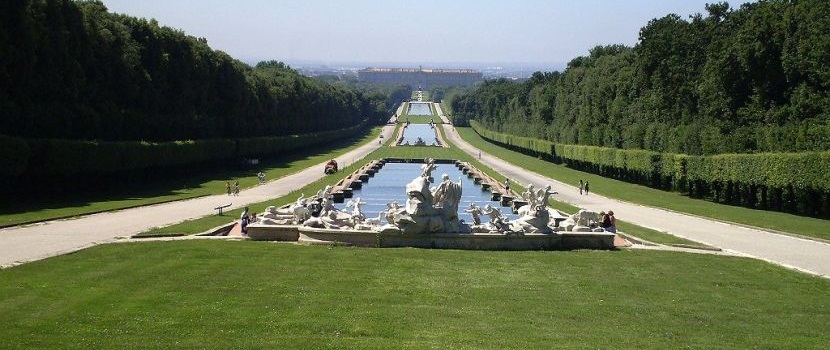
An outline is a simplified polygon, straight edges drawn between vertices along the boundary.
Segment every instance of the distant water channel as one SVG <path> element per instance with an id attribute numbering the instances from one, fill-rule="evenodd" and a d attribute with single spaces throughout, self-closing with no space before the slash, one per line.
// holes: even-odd
<path id="1" fill-rule="evenodd" d="M 437 144 L 436 139 L 437 137 L 435 129 L 428 124 L 409 124 L 409 126 L 404 129 L 403 139 L 400 144 L 405 144 L 414 145 L 419 137 L 428 145 Z"/>
<path id="2" fill-rule="evenodd" d="M 386 203 L 396 201 L 403 207 L 407 198 L 405 185 L 421 174 L 421 163 L 386 163 L 380 171 L 359 189 L 353 191 L 353 199 L 359 197 L 367 204 L 363 207 L 363 211 L 367 218 L 377 218 L 379 213 L 386 208 Z M 457 182 L 460 176 L 462 180 L 462 196 L 459 206 L 459 218 L 472 225 L 472 217 L 464 211 L 472 202 L 481 207 L 489 204 L 496 208 L 500 208 L 501 212 L 511 220 L 515 219 L 516 215 L 507 207 L 501 207 L 499 203 L 490 200 L 492 195 L 489 191 L 484 191 L 452 164 L 438 164 L 438 168 L 432 173 L 436 183 L 429 185 L 435 188 L 440 183 L 442 174 L 446 173 L 452 182 Z M 337 204 L 338 209 L 350 211 L 350 209 L 345 208 L 345 203 Z M 488 220 L 482 216 L 482 221 Z M 384 218 L 382 223 L 386 223 Z"/>
<path id="3" fill-rule="evenodd" d="M 413 115 L 417 115 L 428 116 L 433 115 L 430 105 L 430 103 L 424 102 L 410 102 L 409 106 L 409 110 L 406 114 Z"/>

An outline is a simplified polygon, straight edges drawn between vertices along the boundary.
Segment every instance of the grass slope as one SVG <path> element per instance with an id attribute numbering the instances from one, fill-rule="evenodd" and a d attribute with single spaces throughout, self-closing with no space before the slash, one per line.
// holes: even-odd
<path id="1" fill-rule="evenodd" d="M 605 348 L 612 349 L 825 349 L 830 340 L 830 280 L 797 273 L 753 259 L 650 251 L 501 252 L 404 249 L 338 248 L 240 241 L 194 241 L 111 244 L 0 271 L 0 336 L 4 349 L 159 349 L 389 348 L 514 349 L 544 348 L 577 349 Z"/>
<path id="2" fill-rule="evenodd" d="M 703 200 L 693 199 L 676 192 L 669 192 L 607 178 L 597 175 L 572 169 L 565 166 L 548 162 L 517 152 L 502 148 L 484 140 L 470 128 L 456 128 L 464 140 L 483 151 L 510 162 L 525 169 L 577 186 L 580 179 L 589 181 L 591 191 L 612 198 L 616 198 L 630 202 L 668 209 L 700 216 L 809 237 L 830 240 L 830 230 L 826 230 L 830 221 L 778 212 L 757 210 L 715 203 Z"/>

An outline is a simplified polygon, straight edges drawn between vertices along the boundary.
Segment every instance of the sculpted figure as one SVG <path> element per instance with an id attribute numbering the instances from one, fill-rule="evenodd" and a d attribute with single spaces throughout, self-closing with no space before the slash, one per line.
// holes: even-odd
<path id="1" fill-rule="evenodd" d="M 466 210 L 465 208 L 465 212 L 470 213 L 471 217 L 472 215 L 474 225 L 480 225 L 481 223 L 480 215 L 482 214 L 482 209 L 473 203 L 470 203 L 470 205 Z"/>
<path id="2" fill-rule="evenodd" d="M 423 177 L 429 180 L 429 182 L 433 182 L 432 173 L 437 167 L 438 166 L 434 164 L 434 159 L 430 158 L 427 158 L 424 165 L 422 165 L 422 172 L 421 177 Z"/>
<path id="3" fill-rule="evenodd" d="M 347 208 L 352 208 L 352 220 L 356 222 L 363 222 L 366 218 L 362 211 L 362 207 L 367 203 L 363 201 L 358 196 L 355 200 L 349 201 L 346 205 Z"/>

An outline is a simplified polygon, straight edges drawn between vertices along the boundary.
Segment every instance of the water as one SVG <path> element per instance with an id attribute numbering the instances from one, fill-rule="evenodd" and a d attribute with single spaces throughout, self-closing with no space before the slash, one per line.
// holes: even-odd
<path id="1" fill-rule="evenodd" d="M 409 110 L 406 114 L 413 115 L 419 115 L 428 116 L 433 115 L 430 105 L 430 103 L 420 102 L 410 102 L 409 106 Z"/>
<path id="2" fill-rule="evenodd" d="M 367 202 L 363 207 L 363 212 L 367 218 L 377 218 L 379 213 L 386 208 L 386 203 L 396 201 L 403 207 L 407 198 L 405 185 L 421 174 L 421 163 L 386 163 L 380 171 L 359 189 L 353 191 L 353 199 L 360 197 L 362 201 Z M 491 200 L 492 194 L 488 191 L 484 191 L 452 164 L 437 164 L 438 168 L 432 172 L 435 181 L 440 182 L 442 174 L 446 173 L 452 182 L 457 182 L 460 176 L 462 180 L 462 195 L 459 205 L 459 218 L 469 224 L 473 223 L 472 216 L 464 211 L 472 202 L 482 208 L 488 204 L 501 210 L 502 214 L 512 220 L 518 218 L 508 207 L 501 207 L 499 203 Z M 352 210 L 345 208 L 345 203 L 339 203 L 336 208 L 349 212 Z M 486 216 L 482 216 L 482 220 L 488 220 Z M 437 182 L 429 186 L 436 187 Z M 386 223 L 385 218 L 381 222 Z"/>
<path id="3" fill-rule="evenodd" d="M 428 124 L 408 124 L 410 125 L 404 129 L 403 141 L 402 139 L 401 144 L 405 144 L 414 145 L 419 137 L 428 145 L 437 144 L 436 139 L 437 135 L 435 130 Z"/>

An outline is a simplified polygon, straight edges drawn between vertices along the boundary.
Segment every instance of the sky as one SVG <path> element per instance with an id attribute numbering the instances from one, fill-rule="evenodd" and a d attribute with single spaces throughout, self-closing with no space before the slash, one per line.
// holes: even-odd
<path id="1" fill-rule="evenodd" d="M 369 63 L 408 63 L 428 66 L 443 63 L 528 64 L 561 66 L 577 56 L 587 55 L 589 50 L 596 45 L 621 44 L 632 46 L 637 42 L 640 29 L 650 20 L 674 13 L 686 18 L 696 13 L 705 13 L 705 4 L 716 0 L 498 0 L 424 0 L 416 1 L 350 0 L 340 1 L 304 0 L 102 0 L 110 11 L 142 18 L 154 18 L 162 25 L 182 30 L 192 36 L 206 38 L 211 47 L 228 53 L 235 58 L 248 62 L 267 60 L 329 64 L 354 62 Z M 732 2 L 732 7 L 738 7 L 740 2 Z"/>

